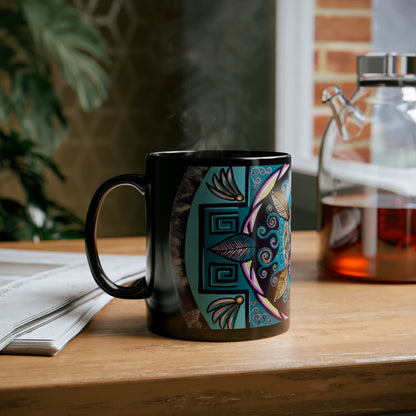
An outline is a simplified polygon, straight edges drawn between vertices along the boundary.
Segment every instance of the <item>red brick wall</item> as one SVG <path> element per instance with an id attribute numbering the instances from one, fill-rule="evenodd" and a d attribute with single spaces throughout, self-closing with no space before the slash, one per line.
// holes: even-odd
<path id="1" fill-rule="evenodd" d="M 356 88 L 356 57 L 371 51 L 371 12 L 372 0 L 315 0 L 315 46 L 314 99 L 313 117 L 314 123 L 314 154 L 318 154 L 321 140 L 330 115 L 329 109 L 321 103 L 322 92 L 327 86 L 336 85 L 340 86 L 348 98 Z"/>

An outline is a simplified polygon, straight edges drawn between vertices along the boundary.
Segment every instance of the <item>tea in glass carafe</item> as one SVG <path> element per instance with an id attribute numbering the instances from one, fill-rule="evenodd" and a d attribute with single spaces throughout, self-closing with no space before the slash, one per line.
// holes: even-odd
<path id="1" fill-rule="evenodd" d="M 320 265 L 330 275 L 372 281 L 416 282 L 416 55 L 404 54 L 370 54 L 357 57 L 358 87 L 349 101 L 338 87 L 327 88 L 323 93 L 322 100 L 331 107 L 333 116 L 326 129 L 320 150 L 319 191 Z"/>

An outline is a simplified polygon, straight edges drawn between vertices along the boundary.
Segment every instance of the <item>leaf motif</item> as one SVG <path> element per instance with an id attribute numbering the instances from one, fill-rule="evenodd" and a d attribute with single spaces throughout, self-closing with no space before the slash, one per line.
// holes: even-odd
<path id="1" fill-rule="evenodd" d="M 210 250 L 219 255 L 225 258 L 242 263 L 250 260 L 255 255 L 256 247 L 256 243 L 254 239 L 250 236 L 246 234 L 236 234 L 222 241 L 217 245 L 210 248 Z"/>
<path id="2" fill-rule="evenodd" d="M 290 216 L 287 198 L 284 194 L 278 192 L 272 191 L 271 193 L 271 197 L 275 208 L 279 216 L 281 216 L 284 220 L 288 221 Z"/>
<path id="3" fill-rule="evenodd" d="M 287 287 L 288 279 L 288 267 L 287 267 L 279 273 L 278 279 L 278 283 L 276 289 L 274 300 L 275 301 L 279 299 L 283 294 L 285 291 Z"/>

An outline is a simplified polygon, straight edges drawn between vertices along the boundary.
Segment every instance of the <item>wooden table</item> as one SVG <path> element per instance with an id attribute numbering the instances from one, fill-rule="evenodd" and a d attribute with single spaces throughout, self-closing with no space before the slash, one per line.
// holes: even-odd
<path id="1" fill-rule="evenodd" d="M 317 264 L 317 234 L 313 232 L 294 232 L 292 251 L 292 314 L 291 329 L 285 334 L 264 340 L 234 343 L 208 343 L 180 341 L 158 337 L 145 329 L 145 307 L 143 301 L 114 300 L 96 316 L 86 328 L 55 357 L 0 356 L 0 415 L 147 415 L 311 415 L 382 414 L 403 411 L 416 411 L 416 284 L 372 284 L 319 280 Z M 103 253 L 144 253 L 144 238 L 105 239 L 100 246 Z M 48 250 L 83 251 L 81 240 L 39 243 L 1 243 L 0 247 Z"/>

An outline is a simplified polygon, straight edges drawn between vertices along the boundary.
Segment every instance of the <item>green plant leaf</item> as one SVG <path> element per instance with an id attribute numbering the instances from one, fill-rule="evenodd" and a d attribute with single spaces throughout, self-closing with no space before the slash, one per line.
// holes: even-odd
<path id="1" fill-rule="evenodd" d="M 58 168 L 51 158 L 36 151 L 36 145 L 28 139 L 21 139 L 19 135 L 13 131 L 11 135 L 6 135 L 0 128 L 0 168 L 11 170 L 18 178 L 26 195 L 26 205 L 9 199 L 0 199 L 0 240 L 43 239 L 72 238 L 83 238 L 84 222 L 73 212 L 48 198 L 45 185 L 44 172 L 45 168 L 52 170 L 58 177 L 63 178 Z"/>
<path id="2" fill-rule="evenodd" d="M 81 107 L 88 112 L 93 110 L 100 106 L 107 97 L 109 86 L 108 75 L 97 62 L 109 63 L 105 44 L 96 27 L 83 20 L 78 11 L 61 0 L 19 0 L 20 5 L 29 24 L 36 44 L 48 54 L 56 58 L 69 85 L 75 90 Z"/>
<path id="3" fill-rule="evenodd" d="M 24 206 L 17 202 L 9 199 L 1 198 L 0 201 L 0 241 L 9 241 L 26 240 L 31 238 L 33 228 Z"/>
<path id="4" fill-rule="evenodd" d="M 25 203 L 0 198 L 0 240 L 41 239 L 83 237 L 84 222 L 72 212 L 51 200 L 48 196 L 44 173 L 47 169 L 60 179 L 65 179 L 50 155 L 67 135 L 67 126 L 59 98 L 54 88 L 51 68 L 54 60 L 58 63 L 64 77 L 76 93 L 81 107 L 87 111 L 93 110 L 102 104 L 108 93 L 109 85 L 108 76 L 102 65 L 109 64 L 105 43 L 98 30 L 94 25 L 83 20 L 78 10 L 63 0 L 16 0 L 0 7 L 0 170 L 12 172 L 20 183 L 26 197 Z"/>
<path id="5" fill-rule="evenodd" d="M 12 66 L 10 62 L 13 57 L 15 56 L 15 52 L 12 48 L 5 44 L 0 43 L 0 67 L 5 68 L 3 69 L 9 70 L 11 66 Z"/>
<path id="6" fill-rule="evenodd" d="M 28 63 L 33 66 L 37 66 L 45 63 L 42 57 L 37 54 L 34 48 L 33 40 L 28 29 L 27 24 L 20 9 L 15 10 L 11 9 L 9 4 L 9 8 L 0 9 L 0 26 L 3 36 L 1 44 L 6 48 L 10 48 L 13 52 L 13 57 L 9 56 L 9 58 L 14 58 L 18 57 L 19 61 Z M 4 66 L 4 60 L 3 62 L 3 68 Z"/>
<path id="7" fill-rule="evenodd" d="M 0 28 L 8 33 L 12 37 L 20 42 L 23 39 L 22 34 L 21 27 L 25 25 L 25 22 L 22 15 L 19 11 L 13 10 L 9 8 L 2 8 L 0 11 Z"/>
<path id="8" fill-rule="evenodd" d="M 21 139 L 19 135 L 14 132 L 7 137 L 0 129 L 0 168 L 7 169 L 13 172 L 21 184 L 26 194 L 26 198 L 28 202 L 45 209 L 45 207 L 52 204 L 47 197 L 45 187 L 44 172 L 47 168 L 56 175 L 59 179 L 63 180 L 63 176 L 54 162 L 50 157 L 38 152 L 35 143 L 28 139 Z"/>
<path id="9" fill-rule="evenodd" d="M 23 136 L 29 137 L 38 144 L 44 153 L 50 155 L 68 134 L 66 120 L 61 110 L 61 106 L 58 98 L 48 78 L 30 73 L 28 74 L 19 71 L 16 75 L 13 84 L 13 91 L 11 99 L 11 103 L 16 114 L 20 121 Z"/>
<path id="10" fill-rule="evenodd" d="M 10 109 L 10 104 L 8 99 L 6 95 L 3 91 L 0 90 L 0 124 L 2 124 L 6 122 L 9 117 Z"/>

